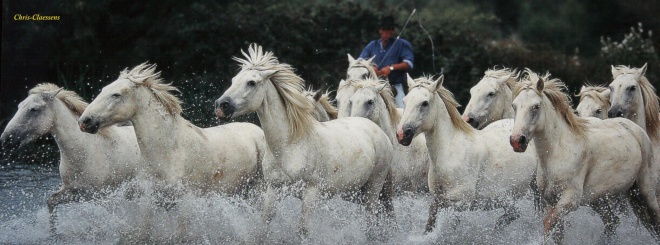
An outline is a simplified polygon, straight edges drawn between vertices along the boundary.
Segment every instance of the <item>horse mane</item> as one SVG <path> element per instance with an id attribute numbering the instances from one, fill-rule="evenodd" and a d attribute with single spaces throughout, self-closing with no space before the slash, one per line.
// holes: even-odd
<path id="1" fill-rule="evenodd" d="M 596 85 L 586 84 L 583 88 L 577 95 L 580 99 L 581 102 L 585 97 L 590 97 L 599 102 L 605 104 L 610 105 L 610 100 L 606 97 L 601 94 L 603 92 L 608 89 L 608 88 L 603 85 Z"/>
<path id="2" fill-rule="evenodd" d="M 468 123 L 463 120 L 461 115 L 457 108 L 461 106 L 455 99 L 452 92 L 448 90 L 441 85 L 437 92 L 437 93 L 443 101 L 450 117 L 451 121 L 454 126 L 458 128 L 462 131 L 466 133 L 471 133 L 473 129 Z M 420 85 L 428 86 L 433 83 L 434 79 L 430 76 L 424 76 L 413 80 Z"/>
<path id="3" fill-rule="evenodd" d="M 162 104 L 170 114 L 175 116 L 180 114 L 182 111 L 181 100 L 177 97 L 169 92 L 172 91 L 180 92 L 177 88 L 168 84 L 164 83 L 160 76 L 161 72 L 160 71 L 156 72 L 156 64 L 149 64 L 146 62 L 135 67 L 131 70 L 125 69 L 120 73 L 119 79 L 127 79 L 134 83 L 145 87 L 149 89 L 157 100 Z"/>
<path id="4" fill-rule="evenodd" d="M 334 102 L 329 95 L 330 93 L 331 92 L 327 91 L 324 93 L 320 95 L 322 96 L 318 99 L 318 103 L 322 106 L 324 110 L 328 115 L 331 120 L 333 119 L 337 119 L 338 115 L 338 112 L 336 108 L 332 105 Z M 302 92 L 307 96 L 313 96 L 319 91 L 315 91 L 310 88 Z"/>
<path id="5" fill-rule="evenodd" d="M 569 125 L 571 130 L 578 135 L 583 136 L 588 129 L 587 126 L 587 120 L 574 115 L 571 103 L 571 97 L 566 93 L 567 89 L 566 85 L 559 79 L 555 78 L 550 78 L 551 74 L 548 72 L 541 77 L 536 73 L 529 69 L 525 69 L 522 80 L 515 88 L 513 94 L 514 98 L 518 96 L 521 91 L 528 89 L 533 89 L 540 97 L 542 92 L 539 92 L 536 85 L 540 78 L 544 81 L 543 95 L 545 95 L 550 101 L 555 109 L 564 119 Z"/>
<path id="6" fill-rule="evenodd" d="M 485 74 L 484 78 L 489 77 L 497 79 L 506 78 L 508 78 L 505 83 L 509 88 L 509 89 L 513 90 L 517 83 L 520 73 L 517 69 L 504 68 L 500 69 L 495 68 L 491 69 L 488 69 L 485 73 Z"/>
<path id="7" fill-rule="evenodd" d="M 653 139 L 660 139 L 660 119 L 658 115 L 660 107 L 658 100 L 659 100 L 655 89 L 643 73 L 639 80 L 637 81 L 641 90 L 642 97 L 644 101 L 645 117 L 647 134 Z M 633 74 L 637 72 L 638 68 L 631 68 L 627 66 L 620 65 L 615 67 L 615 69 L 618 73 L 614 78 L 619 75 L 624 74 Z"/>
<path id="8" fill-rule="evenodd" d="M 334 100 L 330 99 L 329 93 L 331 93 L 327 91 L 321 95 L 321 97 L 318 102 L 319 102 L 328 114 L 328 115 L 332 121 L 332 119 L 337 119 L 338 117 L 338 113 L 337 108 L 332 105 Z"/>
<path id="9" fill-rule="evenodd" d="M 248 49 L 248 53 L 241 50 L 246 59 L 236 57 L 232 58 L 239 63 L 242 71 L 247 70 L 270 71 L 275 71 L 269 78 L 283 100 L 291 134 L 291 141 L 298 139 L 307 134 L 311 131 L 314 120 L 311 113 L 314 107 L 313 103 L 306 98 L 303 93 L 304 87 L 304 80 L 293 72 L 293 68 L 287 64 L 279 62 L 272 52 L 264 52 L 261 46 L 253 43 Z"/>
<path id="10" fill-rule="evenodd" d="M 348 70 L 354 67 L 363 67 L 367 69 L 369 73 L 370 78 L 377 78 L 378 76 L 373 68 L 374 64 L 371 62 L 362 58 L 359 58 L 350 64 L 347 70 Z"/>
<path id="11" fill-rule="evenodd" d="M 55 93 L 54 96 L 60 100 L 75 114 L 79 117 L 87 107 L 88 103 L 83 100 L 78 94 L 72 91 L 61 88 L 54 84 L 50 83 L 42 83 L 29 90 L 28 94 L 30 95 L 34 94 L 49 93 Z"/>
<path id="12" fill-rule="evenodd" d="M 377 92 L 380 96 L 384 102 L 387 111 L 391 122 L 394 127 L 395 127 L 399 124 L 400 118 L 397 111 L 396 107 L 396 103 L 395 103 L 391 85 L 387 81 L 375 79 L 370 80 L 363 80 L 357 83 L 353 83 L 356 88 L 370 88 L 374 89 L 378 86 L 382 85 L 384 83 L 388 84 L 384 88 Z"/>

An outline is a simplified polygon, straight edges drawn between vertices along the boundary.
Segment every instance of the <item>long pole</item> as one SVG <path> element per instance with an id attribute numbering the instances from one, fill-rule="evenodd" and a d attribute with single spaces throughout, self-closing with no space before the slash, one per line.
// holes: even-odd
<path id="1" fill-rule="evenodd" d="M 400 32 L 395 41 L 392 45 L 391 47 L 394 47 L 394 46 L 400 38 L 408 24 L 413 15 L 416 13 L 416 9 L 413 9 L 412 13 L 410 15 L 404 25 Z M 377 67 L 379 67 L 388 55 L 392 49 L 393 48 L 390 48 L 385 54 L 380 62 Z"/>

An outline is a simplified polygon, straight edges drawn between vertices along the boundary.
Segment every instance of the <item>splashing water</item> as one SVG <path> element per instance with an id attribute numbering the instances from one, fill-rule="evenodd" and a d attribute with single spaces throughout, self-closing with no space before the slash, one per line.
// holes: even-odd
<path id="1" fill-rule="evenodd" d="M 284 197 L 276 206 L 276 215 L 268 226 L 263 222 L 261 216 L 262 195 L 247 198 L 216 195 L 199 197 L 188 194 L 181 197 L 175 209 L 168 211 L 155 205 L 150 198 L 142 197 L 130 201 L 124 197 L 127 188 L 123 187 L 106 197 L 95 201 L 62 205 L 58 210 L 57 238 L 50 235 L 46 202 L 47 197 L 58 189 L 60 183 L 57 166 L 21 165 L 0 165 L 0 243 L 5 244 L 73 244 L 143 243 L 138 240 L 145 211 L 154 215 L 149 225 L 151 232 L 149 243 L 181 243 L 175 235 L 179 218 L 185 220 L 185 233 L 189 239 L 183 243 L 206 244 L 265 243 L 348 244 L 382 243 L 389 244 L 541 244 L 542 217 L 533 210 L 530 196 L 516 204 L 523 215 L 510 225 L 501 230 L 494 230 L 496 219 L 503 214 L 503 210 L 457 212 L 446 210 L 439 211 L 436 229 L 431 234 L 423 235 L 430 199 L 428 194 L 405 194 L 395 197 L 394 202 L 397 227 L 377 227 L 378 241 L 369 240 L 367 224 L 371 218 L 362 206 L 337 198 L 321 201 L 312 215 L 308 237 L 302 240 L 298 234 L 301 214 L 301 201 L 293 197 Z M 565 244 L 599 244 L 600 235 L 604 226 L 595 212 L 584 206 L 566 217 Z M 653 239 L 628 209 L 622 214 L 616 243 L 631 244 L 653 244 Z"/>

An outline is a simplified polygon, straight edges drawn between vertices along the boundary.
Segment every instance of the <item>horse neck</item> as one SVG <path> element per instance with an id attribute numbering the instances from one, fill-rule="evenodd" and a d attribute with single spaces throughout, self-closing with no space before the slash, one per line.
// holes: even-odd
<path id="1" fill-rule="evenodd" d="M 466 133 L 454 125 L 445 106 L 437 102 L 442 99 L 436 94 L 435 102 L 438 109 L 434 118 L 430 118 L 433 125 L 430 130 L 425 133 L 427 147 L 429 150 L 429 154 L 433 162 L 437 162 L 442 161 L 449 152 L 451 152 L 452 142 L 457 137 L 471 137 Z M 473 134 L 475 130 L 469 127 Z"/>
<path id="2" fill-rule="evenodd" d="M 136 95 L 138 108 L 135 114 L 130 120 L 134 127 L 136 137 L 142 153 L 148 159 L 152 159 L 161 153 L 168 151 L 162 149 L 173 149 L 169 147 L 174 145 L 177 137 L 172 135 L 180 130 L 181 124 L 184 119 L 177 115 L 172 115 L 168 113 L 166 109 L 151 93 L 141 92 L 141 94 Z M 163 140 L 163 136 L 167 136 L 168 140 Z"/>
<path id="3" fill-rule="evenodd" d="M 580 142 L 579 136 L 575 135 L 571 129 L 570 126 L 560 114 L 554 110 L 549 110 L 544 110 L 546 121 L 544 126 L 537 131 L 533 138 L 535 147 L 541 161 L 546 161 L 554 158 L 550 157 L 553 154 L 570 154 L 564 149 L 572 149 L 565 146 L 569 145 L 576 146 L 582 144 Z M 546 100 L 548 105 L 550 102 Z"/>
<path id="4" fill-rule="evenodd" d="M 630 120 L 634 122 L 641 127 L 646 131 L 647 129 L 646 121 L 646 117 L 644 105 L 645 101 L 642 99 L 640 99 L 640 104 L 639 102 L 635 112 Z"/>
<path id="5" fill-rule="evenodd" d="M 389 137 L 392 144 L 398 144 L 398 140 L 396 138 L 396 129 L 397 125 L 393 125 L 392 121 L 390 118 L 389 112 L 383 102 L 379 107 L 379 117 L 374 121 L 387 135 Z M 401 115 L 397 115 L 398 118 Z"/>
<path id="6" fill-rule="evenodd" d="M 269 148 L 276 154 L 288 144 L 291 133 L 289 126 L 290 123 L 286 115 L 286 109 L 282 98 L 271 81 L 266 82 L 267 90 L 266 95 L 261 105 L 257 111 L 258 116 Z"/>
<path id="7" fill-rule="evenodd" d="M 515 114 L 511 105 L 513 100 L 512 96 L 512 92 L 510 88 L 508 86 L 504 85 L 504 91 L 505 96 L 500 100 L 502 100 L 501 102 L 503 107 L 503 111 L 500 119 L 513 118 Z"/>
<path id="8" fill-rule="evenodd" d="M 71 163 L 83 163 L 88 156 L 90 151 L 96 151 L 96 147 L 93 143 L 95 139 L 102 136 L 83 133 L 78 126 L 78 117 L 67 107 L 59 99 L 55 99 L 53 105 L 55 117 L 54 124 L 50 132 L 57 144 L 61 155 L 61 159 L 81 159 L 84 161 L 65 161 Z M 75 168 L 77 166 L 69 166 Z"/>

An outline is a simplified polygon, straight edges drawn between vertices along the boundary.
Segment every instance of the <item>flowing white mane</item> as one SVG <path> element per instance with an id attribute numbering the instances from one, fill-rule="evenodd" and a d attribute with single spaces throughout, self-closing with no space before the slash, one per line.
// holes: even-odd
<path id="1" fill-rule="evenodd" d="M 291 140 L 295 140 L 305 135 L 311 130 L 314 120 L 311 114 L 314 106 L 303 94 L 304 86 L 304 80 L 294 73 L 292 67 L 287 64 L 279 62 L 272 52 L 264 52 L 261 46 L 255 44 L 251 44 L 247 52 L 241 51 L 245 59 L 234 57 L 233 59 L 239 62 L 242 70 L 275 71 L 269 78 L 277 90 L 283 100 L 286 110 L 286 114 L 289 121 L 289 126 L 291 133 Z"/>
<path id="2" fill-rule="evenodd" d="M 494 68 L 492 69 L 488 69 L 485 73 L 484 79 L 485 78 L 489 77 L 497 79 L 508 78 L 505 83 L 512 91 L 516 84 L 520 74 L 518 70 L 516 69 L 505 68 L 499 69 Z"/>
<path id="3" fill-rule="evenodd" d="M 55 98 L 59 99 L 73 112 L 79 117 L 88 105 L 77 93 L 61 88 L 54 84 L 50 83 L 42 83 L 29 90 L 29 94 L 54 93 Z"/>
<path id="4" fill-rule="evenodd" d="M 472 127 L 466 122 L 462 118 L 461 114 L 459 113 L 457 108 L 461 106 L 455 99 L 452 92 L 448 90 L 441 85 L 440 88 L 436 91 L 437 93 L 443 101 L 448 112 L 453 125 L 462 131 L 466 133 L 472 133 Z M 411 89 L 420 86 L 429 87 L 434 81 L 431 76 L 427 76 L 414 79 L 415 85 L 409 88 Z"/>
<path id="5" fill-rule="evenodd" d="M 645 117 L 646 123 L 647 132 L 650 137 L 654 139 L 660 139 L 660 118 L 658 115 L 660 107 L 659 102 L 660 98 L 656 95 L 656 91 L 644 74 L 643 73 L 637 81 L 641 90 L 642 98 L 644 102 Z M 631 68 L 627 66 L 619 65 L 621 66 L 617 66 L 612 69 L 618 73 L 612 77 L 616 78 L 618 75 L 625 74 L 636 74 L 639 69 L 637 68 Z"/>
<path id="6" fill-rule="evenodd" d="M 174 91 L 179 92 L 178 89 L 170 84 L 165 84 L 160 77 L 161 72 L 156 72 L 156 65 L 145 62 L 135 67 L 131 70 L 125 69 L 120 74 L 119 79 L 127 79 L 138 85 L 140 85 L 150 89 L 155 98 L 162 103 L 169 113 L 174 116 L 179 115 L 182 111 L 180 99 L 169 92 Z"/>
<path id="7" fill-rule="evenodd" d="M 540 96 L 545 95 L 551 102 L 556 111 L 562 116 L 569 125 L 572 131 L 574 131 L 577 135 L 584 136 L 586 131 L 588 130 L 586 119 L 578 117 L 572 112 L 571 99 L 565 91 L 567 90 L 566 85 L 557 78 L 550 78 L 551 74 L 547 72 L 545 75 L 541 76 L 529 69 L 525 69 L 522 79 L 513 91 L 513 98 L 517 97 L 519 93 L 525 90 L 530 89 L 536 92 Z M 538 90 L 536 85 L 539 80 L 543 81 L 544 85 L 542 91 Z"/>
<path id="8" fill-rule="evenodd" d="M 578 96 L 579 96 L 581 102 L 584 98 L 585 98 L 589 97 L 601 103 L 609 106 L 610 104 L 610 99 L 602 95 L 601 93 L 608 89 L 608 88 L 602 85 L 596 85 L 586 84 L 583 88 L 577 95 Z"/>

